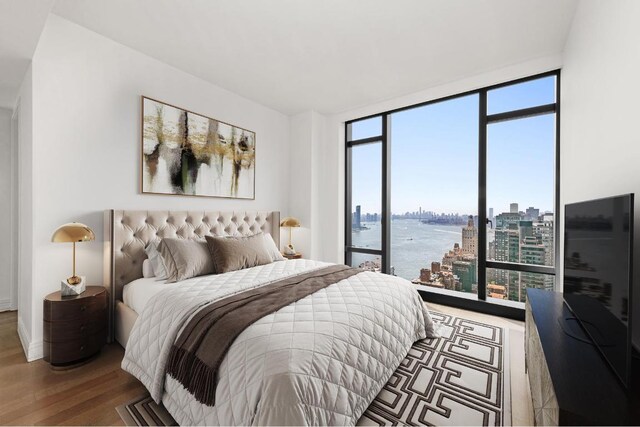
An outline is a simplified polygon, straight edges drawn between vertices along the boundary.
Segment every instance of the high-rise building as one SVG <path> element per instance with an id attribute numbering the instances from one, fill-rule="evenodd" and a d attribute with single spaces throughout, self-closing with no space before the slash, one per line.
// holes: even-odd
<path id="1" fill-rule="evenodd" d="M 460 289 L 456 289 L 466 292 L 472 292 L 474 283 L 476 284 L 476 259 L 469 259 L 467 260 L 457 260 L 452 263 L 452 270 L 453 274 L 457 277 L 460 284 Z"/>
<path id="2" fill-rule="evenodd" d="M 361 206 L 357 204 L 354 216 L 353 224 L 352 228 L 357 230 L 361 229 Z"/>
<path id="3" fill-rule="evenodd" d="M 462 229 L 462 251 L 467 254 L 477 255 L 478 230 L 475 225 L 473 217 L 469 215 L 467 226 Z"/>
<path id="4" fill-rule="evenodd" d="M 538 220 L 540 214 L 540 210 L 533 207 L 530 207 L 526 209 L 525 214 L 525 219 L 527 220 L 534 221 Z"/>
<path id="5" fill-rule="evenodd" d="M 493 208 L 489 208 L 488 219 L 492 221 L 494 220 L 494 210 Z"/>
<path id="6" fill-rule="evenodd" d="M 510 213 L 517 213 L 519 212 L 518 207 L 518 203 L 511 203 L 510 206 Z"/>

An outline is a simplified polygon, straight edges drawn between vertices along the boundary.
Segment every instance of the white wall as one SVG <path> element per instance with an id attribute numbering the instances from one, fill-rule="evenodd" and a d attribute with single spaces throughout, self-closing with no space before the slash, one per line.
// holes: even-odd
<path id="1" fill-rule="evenodd" d="M 561 98 L 561 198 L 562 204 L 632 192 L 636 193 L 635 225 L 635 241 L 640 242 L 640 171 L 640 130 L 638 126 L 640 115 L 638 100 L 640 96 L 640 26 L 637 21 L 640 16 L 640 2 L 633 0 L 581 0 L 565 48 L 564 65 L 562 75 Z M 640 246 L 636 243 L 634 264 L 635 276 L 635 307 L 640 307 L 640 298 L 638 284 L 640 277 Z M 634 329 L 640 334 L 640 315 L 635 313 Z"/>
<path id="2" fill-rule="evenodd" d="M 289 204 L 289 121 L 287 116 L 243 98 L 151 58 L 54 15 L 50 15 L 33 60 L 33 188 L 33 294 L 31 310 L 18 313 L 26 327 L 30 325 L 31 343 L 42 340 L 42 297 L 59 289 L 59 281 L 71 274 L 71 246 L 50 243 L 50 236 L 57 226 L 70 221 L 84 222 L 96 232 L 97 241 L 78 245 L 78 274 L 86 275 L 89 283 L 100 284 L 102 279 L 102 259 L 103 210 L 113 208 L 127 209 L 220 210 L 284 210 Z M 152 97 L 257 132 L 256 197 L 255 201 L 139 194 L 141 95 Z M 40 356 L 34 352 L 29 358 Z"/>
<path id="3" fill-rule="evenodd" d="M 324 135 L 317 149 L 321 152 L 322 167 L 319 171 L 319 183 L 318 206 L 322 232 L 319 236 L 320 251 L 323 260 L 333 262 L 344 262 L 344 184 L 344 122 L 382 112 L 476 89 L 560 68 L 562 63 L 560 54 L 536 59 L 456 81 L 411 94 L 326 117 Z"/>
<path id="4" fill-rule="evenodd" d="M 41 339 L 32 340 L 34 323 L 32 318 L 33 307 L 38 306 L 32 297 L 34 293 L 33 284 L 34 261 L 33 256 L 33 160 L 33 67 L 29 66 L 19 91 L 16 112 L 19 116 L 18 177 L 18 254 L 18 331 L 27 359 L 32 360 L 42 354 L 42 343 Z M 42 312 L 41 301 L 39 311 Z"/>
<path id="5" fill-rule="evenodd" d="M 291 166 L 289 211 L 287 215 L 297 217 L 303 225 L 299 228 L 293 230 L 293 242 L 298 252 L 302 253 L 305 258 L 316 259 L 322 259 L 321 236 L 324 231 L 321 226 L 321 216 L 324 212 L 319 207 L 319 198 L 321 184 L 319 180 L 320 170 L 324 169 L 324 164 L 320 147 L 323 141 L 326 124 L 325 117 L 314 111 L 309 111 L 290 117 Z M 286 234 L 282 244 L 286 244 L 289 235 Z"/>
<path id="6" fill-rule="evenodd" d="M 12 308 L 12 290 L 13 286 L 12 273 L 13 266 L 12 259 L 12 240 L 9 238 L 12 234 L 12 225 L 10 219 L 12 216 L 13 205 L 12 200 L 12 153 L 11 120 L 12 113 L 9 109 L 0 108 L 0 154 L 0 197 L 0 218 L 5 219 L 0 222 L 0 236 L 6 236 L 7 238 L 0 239 L 0 311 L 8 310 Z"/>

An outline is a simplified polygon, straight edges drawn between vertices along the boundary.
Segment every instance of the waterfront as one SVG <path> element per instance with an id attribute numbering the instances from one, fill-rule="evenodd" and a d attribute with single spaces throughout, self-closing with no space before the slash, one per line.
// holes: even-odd
<path id="1" fill-rule="evenodd" d="M 453 248 L 455 243 L 461 244 L 462 235 L 461 234 L 462 226 L 456 225 L 422 224 L 418 219 L 394 219 L 391 224 L 391 264 L 395 270 L 395 274 L 409 280 L 415 279 L 419 276 L 421 268 L 430 268 L 432 261 L 441 262 L 444 254 Z M 352 239 L 353 246 L 375 249 L 380 249 L 381 233 L 381 222 L 363 222 L 362 225 L 369 228 L 353 232 Z M 354 253 L 354 266 L 361 260 L 372 259 L 372 256 L 358 256 Z"/>

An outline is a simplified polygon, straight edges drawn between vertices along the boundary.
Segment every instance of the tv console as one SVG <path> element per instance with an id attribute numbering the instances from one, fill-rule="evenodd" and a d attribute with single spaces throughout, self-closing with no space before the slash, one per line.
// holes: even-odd
<path id="1" fill-rule="evenodd" d="M 640 425 L 640 403 L 638 387 L 627 390 L 618 379 L 598 350 L 575 322 L 570 321 L 573 317 L 564 303 L 562 294 L 538 289 L 527 289 L 525 340 L 526 367 L 529 379 L 535 421 L 536 425 Z"/>

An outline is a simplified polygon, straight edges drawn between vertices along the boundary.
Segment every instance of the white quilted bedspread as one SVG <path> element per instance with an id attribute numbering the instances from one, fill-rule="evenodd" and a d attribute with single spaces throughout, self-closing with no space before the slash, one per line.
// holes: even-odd
<path id="1" fill-rule="evenodd" d="M 363 272 L 310 295 L 259 320 L 246 329 L 233 343 L 219 369 L 215 407 L 207 406 L 200 403 L 165 371 L 169 351 L 186 321 L 204 304 L 285 277 L 325 266 L 330 264 L 307 260 L 289 260 L 219 275 L 204 276 L 187 280 L 157 294 L 148 303 L 136 322 L 127 346 L 122 368 L 134 375 L 145 385 L 156 402 L 161 401 L 180 425 L 354 425 L 402 361 L 415 341 L 435 335 L 433 322 L 414 286 L 404 279 L 372 272 Z"/>

